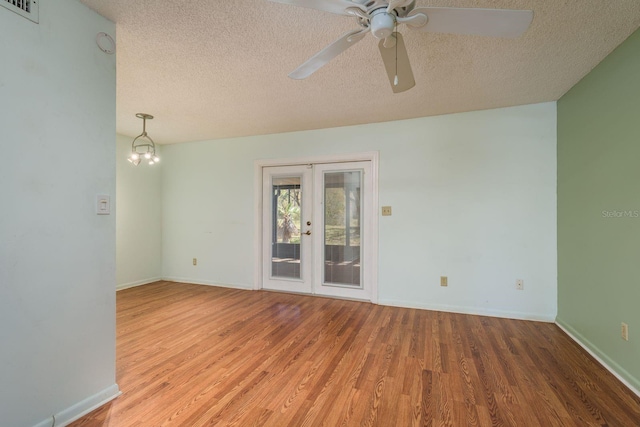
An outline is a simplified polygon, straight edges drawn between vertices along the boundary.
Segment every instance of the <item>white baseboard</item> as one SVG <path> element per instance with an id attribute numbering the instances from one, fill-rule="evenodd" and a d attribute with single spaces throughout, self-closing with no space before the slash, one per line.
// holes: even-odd
<path id="1" fill-rule="evenodd" d="M 85 415 L 119 396 L 121 393 L 117 384 L 113 384 L 113 385 L 81 401 L 49 418 L 42 421 L 33 427 L 61 427 L 66 426 Z M 55 418 L 55 425 L 54 422 L 54 416 Z"/>
<path id="2" fill-rule="evenodd" d="M 157 277 L 153 278 L 145 279 L 137 281 L 121 284 L 116 285 L 116 289 L 117 291 L 130 288 L 147 284 L 162 280 L 162 278 L 160 277 Z"/>
<path id="3" fill-rule="evenodd" d="M 555 324 L 569 336 L 574 341 L 595 359 L 606 369 L 635 394 L 640 398 L 640 387 L 634 384 L 627 378 L 631 378 L 636 384 L 640 384 L 640 380 L 636 379 L 623 368 L 611 359 L 603 352 L 595 346 L 588 340 L 569 325 L 557 318 Z"/>
<path id="4" fill-rule="evenodd" d="M 383 305 L 407 308 L 412 308 L 453 313 L 475 315 L 495 317 L 522 320 L 538 321 L 542 322 L 551 323 L 555 322 L 555 315 L 548 315 L 536 313 L 528 313 L 507 311 L 474 307 L 457 306 L 440 304 L 425 304 L 408 301 L 384 299 L 379 299 L 378 304 Z"/>
<path id="5" fill-rule="evenodd" d="M 210 281 L 205 281 L 187 278 L 173 277 L 165 277 L 160 280 L 182 283 L 203 285 L 228 288 L 246 290 L 254 290 L 254 287 L 252 285 L 228 284 Z"/>
<path id="6" fill-rule="evenodd" d="M 454 306 L 438 304 L 424 304 L 406 301 L 385 299 L 379 299 L 378 304 L 383 305 L 407 308 L 412 308 L 446 312 L 494 317 L 523 320 L 537 321 L 551 323 L 555 323 L 555 315 L 546 315 L 535 313 L 529 313 L 505 311 L 472 307 Z M 164 277 L 161 280 L 183 283 L 212 286 L 246 290 L 256 290 L 252 285 L 246 285 L 228 284 L 177 277 Z"/>

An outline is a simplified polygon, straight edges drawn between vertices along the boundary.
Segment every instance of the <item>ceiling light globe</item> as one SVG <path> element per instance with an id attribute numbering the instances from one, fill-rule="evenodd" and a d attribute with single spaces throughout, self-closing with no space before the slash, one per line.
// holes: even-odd
<path id="1" fill-rule="evenodd" d="M 139 154 L 134 152 L 134 153 L 131 154 L 130 158 L 133 160 L 138 160 L 139 158 Z"/>
<path id="2" fill-rule="evenodd" d="M 151 159 L 151 153 L 148 152 L 144 154 L 145 159 Z"/>
<path id="3" fill-rule="evenodd" d="M 154 156 L 153 159 L 154 162 L 156 163 L 160 161 L 160 158 L 156 156 Z"/>

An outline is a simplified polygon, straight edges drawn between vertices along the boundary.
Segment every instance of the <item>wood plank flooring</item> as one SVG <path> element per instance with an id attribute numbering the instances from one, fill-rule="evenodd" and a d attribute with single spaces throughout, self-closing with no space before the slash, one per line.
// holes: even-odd
<path id="1" fill-rule="evenodd" d="M 247 291 L 165 282 L 156 283 L 117 292 L 117 381 L 124 395 L 73 423 L 72 426 L 386 426 L 640 426 L 640 400 L 553 324 L 388 307 L 350 301 L 259 291 Z"/>

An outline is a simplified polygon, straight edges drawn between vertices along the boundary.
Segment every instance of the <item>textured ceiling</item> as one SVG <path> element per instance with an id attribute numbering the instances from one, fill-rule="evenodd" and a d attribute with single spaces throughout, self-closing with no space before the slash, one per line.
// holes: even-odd
<path id="1" fill-rule="evenodd" d="M 261 0 L 208 1 L 192 2 L 173 0 L 80 0 L 117 24 L 117 132 L 132 136 L 140 133 L 142 122 L 134 116 L 139 112 L 154 114 L 155 118 L 146 128 L 157 143 L 171 143 L 284 132 L 378 122 L 557 100 L 640 26 L 640 0 L 417 0 L 417 6 L 476 7 L 534 10 L 534 20 L 529 30 L 516 40 L 444 34 L 427 34 L 401 26 L 417 85 L 405 93 L 393 94 L 374 38 L 369 35 L 306 80 L 292 80 L 287 75 L 299 65 L 347 31 L 359 28 L 354 18 Z"/>

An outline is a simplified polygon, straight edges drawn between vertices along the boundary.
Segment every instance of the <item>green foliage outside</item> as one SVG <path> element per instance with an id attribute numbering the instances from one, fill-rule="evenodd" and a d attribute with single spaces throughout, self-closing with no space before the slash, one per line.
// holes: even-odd
<path id="1" fill-rule="evenodd" d="M 301 189 L 277 189 L 275 194 L 277 198 L 277 242 L 299 244 L 300 240 L 301 216 Z M 325 245 L 346 246 L 345 218 L 346 200 L 344 186 L 335 188 L 327 188 L 325 192 Z M 350 218 L 350 246 L 360 246 L 360 230 L 358 218 Z M 352 198 L 354 212 L 359 212 L 359 200 L 357 193 L 354 201 Z"/>
<path id="2" fill-rule="evenodd" d="M 346 229 L 345 225 L 346 219 L 346 209 L 346 204 L 345 187 L 325 188 L 325 243 L 328 245 L 333 245 L 346 246 Z M 360 246 L 360 231 L 358 218 L 347 218 L 350 222 L 350 236 L 349 246 Z M 359 212 L 359 202 L 358 193 L 352 191 L 350 194 L 352 206 L 351 208 L 352 212 Z"/>
<path id="3" fill-rule="evenodd" d="M 278 189 L 277 198 L 277 226 L 278 242 L 285 243 L 300 243 L 300 214 L 301 196 L 300 189 L 288 189 L 282 190 Z"/>

